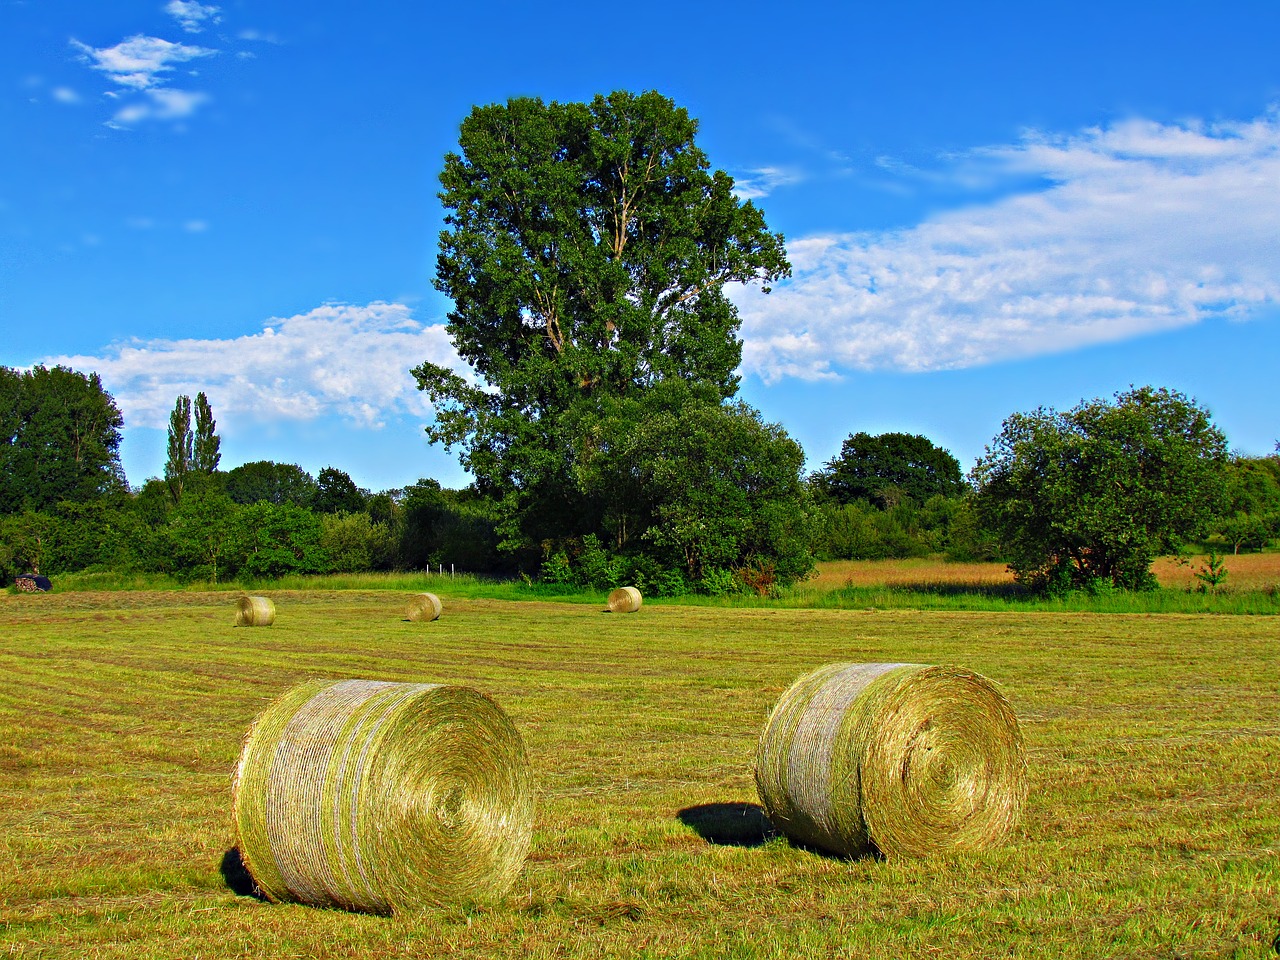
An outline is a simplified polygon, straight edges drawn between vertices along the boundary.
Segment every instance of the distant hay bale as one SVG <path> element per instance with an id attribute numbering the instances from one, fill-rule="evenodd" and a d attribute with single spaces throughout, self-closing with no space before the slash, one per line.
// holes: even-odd
<path id="1" fill-rule="evenodd" d="M 274 622 L 276 613 L 273 601 L 268 598 L 259 596 L 246 596 L 239 598 L 235 620 L 235 626 L 271 626 Z"/>
<path id="2" fill-rule="evenodd" d="M 442 609 L 441 602 L 437 596 L 428 592 L 416 594 L 409 600 L 407 613 L 408 619 L 415 622 L 422 621 L 434 621 L 440 617 Z"/>
<path id="3" fill-rule="evenodd" d="M 615 589 L 607 597 L 607 612 L 615 613 L 622 612 L 633 613 L 638 611 L 642 604 L 642 597 L 640 591 L 634 587 L 627 586 Z"/>
<path id="4" fill-rule="evenodd" d="M 991 681 L 976 673 L 952 667 L 889 663 L 856 664 L 840 663 L 825 666 L 799 679 L 780 697 L 759 739 L 755 773 L 759 796 L 774 825 L 793 841 L 841 856 L 856 856 L 877 849 L 888 857 L 911 857 L 987 847 L 1005 839 L 1018 821 L 1027 790 L 1024 750 L 1015 714 Z"/>
<path id="5" fill-rule="evenodd" d="M 435 904 L 492 900 L 506 892 L 522 868 L 532 836 L 532 785 L 523 741 L 504 711 L 487 696 L 465 687 L 438 684 L 345 680 L 308 682 L 285 694 L 258 716 L 245 739 L 233 782 L 234 814 L 240 856 L 259 889 L 269 899 L 384 914 Z"/>

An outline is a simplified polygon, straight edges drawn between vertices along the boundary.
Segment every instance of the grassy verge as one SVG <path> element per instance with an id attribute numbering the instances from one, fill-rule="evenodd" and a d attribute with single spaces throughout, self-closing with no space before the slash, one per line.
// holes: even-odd
<path id="1" fill-rule="evenodd" d="M 333 590 L 273 592 L 280 615 L 271 629 L 235 629 L 226 593 L 79 593 L 0 597 L 0 856 L 8 882 L 0 885 L 0 951 L 15 957 L 560 957 L 791 958 L 799 956 L 1096 957 L 1268 957 L 1280 928 L 1280 786 L 1276 766 L 1280 705 L 1274 670 L 1280 650 L 1274 618 L 698 607 L 648 604 L 636 615 L 607 615 L 579 604 L 470 599 L 441 590 L 446 614 L 432 625 L 405 622 L 399 590 Z M 540 795 L 533 853 L 511 898 L 498 908 L 458 907 L 387 919 L 259 902 L 231 890 L 220 869 L 231 846 L 229 774 L 248 722 L 269 700 L 302 679 L 319 676 L 464 682 L 494 695 L 526 737 Z M 797 674 L 833 660 L 959 663 L 999 681 L 1023 722 L 1032 786 L 1027 814 L 1010 843 L 985 853 L 917 861 L 833 861 L 764 834 L 750 772 L 755 742 L 771 704 Z"/>

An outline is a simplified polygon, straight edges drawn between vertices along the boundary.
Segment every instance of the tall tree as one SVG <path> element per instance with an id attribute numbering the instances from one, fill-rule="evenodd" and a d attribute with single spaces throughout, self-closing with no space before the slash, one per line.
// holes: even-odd
<path id="1" fill-rule="evenodd" d="M 875 435 L 859 432 L 851 435 L 843 442 L 840 455 L 827 463 L 813 478 L 815 487 L 820 493 L 841 504 L 862 500 L 888 507 L 895 496 L 905 495 L 920 505 L 935 495 L 957 496 L 965 489 L 959 462 L 946 450 L 935 445 L 925 436 L 894 432 Z"/>
<path id="2" fill-rule="evenodd" d="M 164 472 L 165 479 L 175 504 L 181 502 L 187 476 L 192 469 L 193 455 L 193 436 L 191 428 L 191 402 L 188 396 L 182 395 L 176 399 L 174 409 L 171 413 L 168 431 L 167 456 Z"/>
<path id="3" fill-rule="evenodd" d="M 437 409 L 428 437 L 460 450 L 460 462 L 473 472 L 482 491 L 500 496 L 508 546 L 533 544 L 545 530 L 582 522 L 570 470 L 575 454 L 561 420 L 578 403 L 637 393 L 671 377 L 712 385 L 722 399 L 735 394 L 741 350 L 738 313 L 723 291 L 728 282 L 759 282 L 765 286 L 790 273 L 781 235 L 769 232 L 759 209 L 733 194 L 733 179 L 715 170 L 694 141 L 698 123 L 670 100 L 653 91 L 637 95 L 621 91 L 583 103 L 548 103 L 527 97 L 475 108 L 460 128 L 460 152 L 447 154 L 440 178 L 447 229 L 441 233 L 435 286 L 455 302 L 447 326 L 457 352 L 484 381 L 480 386 L 443 367 L 425 362 L 413 372 Z"/>
<path id="4" fill-rule="evenodd" d="M 48 509 L 64 500 L 83 502 L 125 489 L 126 485 L 118 454 L 124 418 L 96 373 L 84 374 L 59 365 L 52 368 L 38 366 L 23 372 L 0 366 L 0 513 Z"/>
<path id="5" fill-rule="evenodd" d="M 196 397 L 194 408 L 195 419 L 191 465 L 192 469 L 206 475 L 212 474 L 217 470 L 220 460 L 220 438 L 216 432 L 216 421 L 213 416 L 208 400 L 204 392 L 199 392 Z"/>
<path id="6" fill-rule="evenodd" d="M 1062 414 L 1045 408 L 1007 418 L 1002 431 L 973 469 L 979 507 L 986 523 L 998 534 L 1006 559 L 1019 580 L 1046 591 L 1091 587 L 1102 581 L 1121 588 L 1146 589 L 1156 586 L 1150 567 L 1153 558 L 1201 532 L 1223 503 L 1226 440 L 1207 412 L 1179 392 L 1147 386 L 1116 394 L 1115 402 L 1092 400 Z"/>

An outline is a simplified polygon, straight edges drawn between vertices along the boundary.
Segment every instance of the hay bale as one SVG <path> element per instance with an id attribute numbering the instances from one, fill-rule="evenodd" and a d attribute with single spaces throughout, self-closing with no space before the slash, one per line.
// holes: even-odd
<path id="1" fill-rule="evenodd" d="M 269 598 L 258 596 L 245 596 L 238 599 L 235 626 L 271 626 L 274 622 L 276 613 L 274 604 Z"/>
<path id="2" fill-rule="evenodd" d="M 417 594 L 410 599 L 407 610 L 408 619 L 415 622 L 422 621 L 435 621 L 440 617 L 442 609 L 441 602 L 437 596 L 428 592 Z"/>
<path id="3" fill-rule="evenodd" d="M 828 664 L 796 681 L 779 699 L 759 739 L 755 773 L 759 796 L 774 825 L 793 841 L 841 856 L 856 856 L 877 849 L 887 856 L 923 856 L 989 846 L 1006 838 L 1018 820 L 1027 789 L 1024 750 L 1015 714 L 991 681 L 976 673 L 952 667 L 889 663 L 857 664 Z"/>
<path id="4" fill-rule="evenodd" d="M 642 604 L 642 597 L 640 592 L 637 588 L 628 586 L 615 589 L 608 594 L 606 612 L 614 613 L 621 612 L 633 613 L 638 611 Z"/>
<path id="5" fill-rule="evenodd" d="M 269 899 L 383 914 L 434 904 L 493 899 L 507 890 L 522 868 L 532 836 L 532 786 L 523 741 L 505 713 L 488 696 L 464 687 L 438 684 L 345 680 L 307 682 L 282 696 L 259 716 L 247 734 L 233 781 L 234 817 L 240 855 L 259 889 Z"/>

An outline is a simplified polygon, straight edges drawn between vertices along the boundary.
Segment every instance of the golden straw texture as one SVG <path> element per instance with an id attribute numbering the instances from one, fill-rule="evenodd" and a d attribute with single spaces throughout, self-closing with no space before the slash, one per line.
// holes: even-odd
<path id="1" fill-rule="evenodd" d="M 407 615 L 410 621 L 434 621 L 440 617 L 442 610 L 441 602 L 437 596 L 428 592 L 413 595 L 408 604 Z"/>
<path id="2" fill-rule="evenodd" d="M 615 589 L 607 597 L 607 612 L 615 613 L 620 612 L 634 613 L 640 609 L 642 602 L 642 597 L 640 592 L 637 588 L 628 586 Z"/>
<path id="3" fill-rule="evenodd" d="M 780 698 L 763 730 L 757 750 L 755 774 L 760 800 L 777 828 L 795 842 L 841 856 L 856 856 L 877 849 L 887 856 L 926 856 L 957 850 L 978 849 L 998 843 L 1010 833 L 1019 818 L 1027 790 L 1024 750 L 1015 714 L 993 684 L 981 675 L 955 667 L 889 663 L 843 664 L 827 665 L 797 680 Z"/>
<path id="4" fill-rule="evenodd" d="M 235 626 L 271 626 L 274 622 L 276 613 L 274 604 L 269 598 L 258 596 L 239 597 L 235 619 Z"/>
<path id="5" fill-rule="evenodd" d="M 233 781 L 234 814 L 240 857 L 267 898 L 383 914 L 434 904 L 494 899 L 506 892 L 522 868 L 532 838 L 532 785 L 523 741 L 503 710 L 482 693 L 460 686 L 347 680 L 308 682 L 285 694 L 259 716 L 247 734 Z"/>

